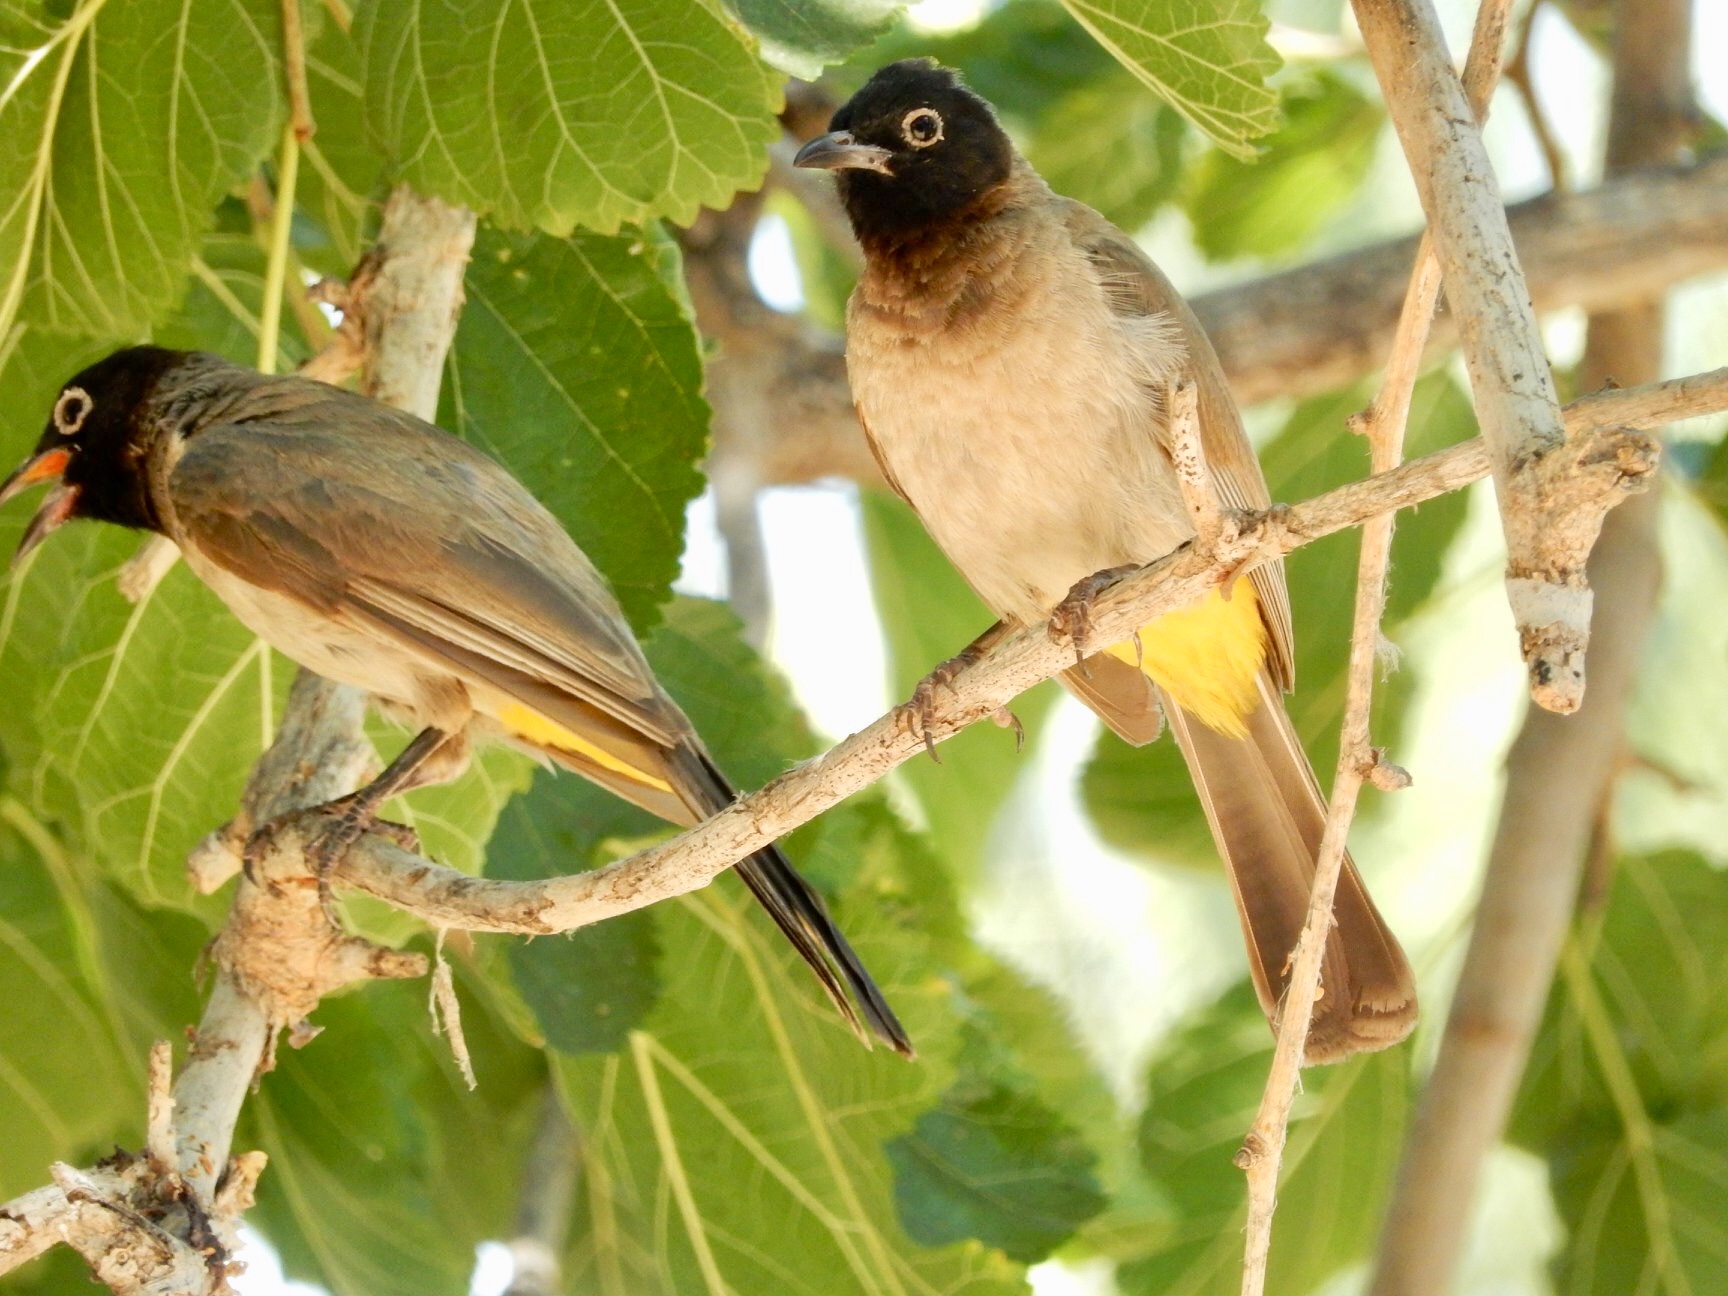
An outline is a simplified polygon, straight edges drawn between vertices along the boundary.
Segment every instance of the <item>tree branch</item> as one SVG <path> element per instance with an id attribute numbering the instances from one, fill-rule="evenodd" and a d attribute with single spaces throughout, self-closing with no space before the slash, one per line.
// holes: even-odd
<path id="1" fill-rule="evenodd" d="M 1638 171 L 1583 193 L 1546 196 L 1508 208 L 1508 219 L 1537 310 L 1608 309 L 1646 298 L 1686 279 L 1728 267 L 1728 155 L 1690 165 Z M 1222 361 L 1239 404 L 1250 405 L 1274 398 L 1306 398 L 1356 381 L 1380 366 L 1389 352 L 1419 240 L 1393 240 L 1194 298 L 1192 304 Z M 700 328 L 727 354 L 746 347 L 761 356 L 761 413 L 744 439 L 717 425 L 714 461 L 750 458 L 752 473 L 765 485 L 800 484 L 834 476 L 872 484 L 881 480 L 855 421 L 840 338 L 796 317 L 769 312 L 750 292 L 747 278 L 732 277 L 743 293 L 710 298 L 694 290 L 714 250 L 685 243 Z M 1427 362 L 1457 345 L 1458 315 L 1444 311 L 1433 324 L 1424 356 Z"/>
<path id="2" fill-rule="evenodd" d="M 413 855 L 377 834 L 364 837 L 332 871 L 332 880 L 380 898 L 436 926 L 530 934 L 564 932 L 700 888 L 730 866 L 880 778 L 890 769 L 925 750 L 924 728 L 897 708 L 824 754 L 793 769 L 678 837 L 593 872 L 528 882 L 473 877 Z M 1487 452 L 1479 438 L 1301 503 L 1243 516 L 1208 557 L 1186 545 L 1100 593 L 1091 610 L 1089 633 L 1098 642 L 1126 640 L 1151 618 L 1185 605 L 1253 566 L 1376 516 L 1456 490 L 1488 474 Z M 1727 368 L 1657 389 L 1605 393 L 1580 409 L 1570 426 L 1580 470 L 1602 494 L 1624 494 L 1641 486 L 1654 467 L 1655 443 L 1631 429 L 1650 417 L 1661 421 L 1728 408 Z M 1073 664 L 1074 647 L 1039 624 L 1010 635 L 936 691 L 930 711 L 930 740 L 943 741 L 973 723 L 992 716 L 1018 694 Z"/>
<path id="3" fill-rule="evenodd" d="M 1386 597 L 1386 584 L 1396 513 L 1386 512 L 1365 521 L 1362 530 L 1339 753 L 1304 926 L 1291 957 L 1292 969 L 1279 1020 L 1274 1054 L 1263 1097 L 1236 1161 L 1247 1173 L 1248 1211 L 1242 1291 L 1245 1296 L 1260 1296 L 1265 1286 L 1281 1161 L 1314 1007 L 1321 992 L 1322 963 L 1349 832 L 1363 783 L 1382 761 L 1370 738 L 1370 707 Z M 1353 425 L 1369 437 L 1371 468 L 1377 475 L 1392 471 L 1402 458 L 1410 406 L 1441 281 L 1431 238 L 1423 236 L 1380 393 Z M 1463 77 L 1470 109 L 1478 121 L 1484 119 L 1500 67 L 1510 0 L 1482 0 Z"/>
<path id="4" fill-rule="evenodd" d="M 203 842 L 189 862 L 195 882 L 207 888 L 237 871 L 241 848 L 253 841 L 253 874 L 239 882 L 228 920 L 210 948 L 216 981 L 170 1099 L 153 1089 L 148 1144 L 158 1155 L 120 1156 L 87 1172 L 55 1167 L 55 1184 L 0 1208 L 0 1274 L 59 1240 L 74 1245 L 113 1292 L 158 1296 L 214 1296 L 227 1291 L 228 1258 L 238 1246 L 234 1230 L 263 1162 L 259 1153 L 231 1160 L 229 1150 L 240 1109 L 256 1078 L 270 1067 L 277 1032 L 302 1022 L 324 993 L 359 979 L 422 974 L 425 960 L 345 937 L 327 912 L 318 882 L 299 856 L 276 850 L 268 832 L 253 839 L 253 826 L 351 791 L 375 759 L 361 729 L 364 698 L 301 672 L 275 742 L 253 772 L 238 819 Z M 347 306 L 363 319 L 367 389 L 426 417 L 434 415 L 443 355 L 451 339 L 474 222 L 473 214 L 400 188 L 386 206 L 379 246 L 353 287 Z M 167 1081 L 166 1062 L 151 1068 L 159 1086 Z M 165 1164 L 160 1154 L 171 1143 L 173 1159 Z"/>
<path id="5" fill-rule="evenodd" d="M 1577 897 L 1593 824 L 1599 820 L 1623 752 L 1625 715 L 1660 586 L 1661 564 L 1656 525 L 1660 495 L 1651 491 L 1610 515 L 1590 563 L 1590 579 L 1601 594 L 1593 620 L 1592 689 L 1580 714 L 1568 719 L 1532 710 L 1509 754 L 1507 786 L 1473 930 L 1436 1065 L 1422 1096 L 1383 1231 L 1372 1289 L 1376 1296 L 1436 1296 L 1450 1289 L 1483 1159 L 1501 1135 L 1534 1039 Z M 1689 0 L 1657 0 L 1646 5 L 1621 5 L 1608 155 L 1610 171 L 1668 158 L 1680 147 L 1693 120 L 1689 78 Z M 1662 308 L 1653 303 L 1592 318 L 1586 352 L 1585 381 L 1652 379 L 1660 366 L 1663 336 Z"/>

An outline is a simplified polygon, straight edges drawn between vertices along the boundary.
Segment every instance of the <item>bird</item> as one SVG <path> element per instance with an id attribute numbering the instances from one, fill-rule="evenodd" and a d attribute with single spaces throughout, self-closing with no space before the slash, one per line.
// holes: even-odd
<path id="1" fill-rule="evenodd" d="M 140 345 L 120 350 L 78 373 L 61 388 L 35 451 L 0 487 L 0 505 L 38 483 L 53 485 L 23 533 L 14 564 L 68 521 L 90 519 L 163 535 L 242 623 L 288 657 L 321 676 L 365 690 L 381 711 L 419 730 L 376 780 L 326 808 L 328 828 L 315 842 L 324 862 L 359 836 L 386 797 L 457 777 L 475 739 L 501 739 L 587 779 L 673 824 L 691 826 L 731 803 L 736 795 L 681 709 L 657 681 L 605 580 L 549 511 L 498 463 L 442 428 L 358 394 L 303 377 L 265 375 L 207 354 Z M 737 865 L 739 876 L 810 967 L 846 1022 L 867 1046 L 876 1038 L 909 1058 L 916 1052 L 903 1026 L 812 888 L 776 846 L 768 846 Z"/>
<path id="2" fill-rule="evenodd" d="M 1200 438 L 1225 506 L 1267 508 L 1271 498 L 1214 350 L 1188 304 L 1136 242 L 1091 208 L 1054 192 L 1013 145 L 990 105 L 953 70 L 923 58 L 885 65 L 833 113 L 829 131 L 801 147 L 794 165 L 831 171 L 864 261 L 846 310 L 846 368 L 857 415 L 886 484 L 908 504 L 999 622 L 955 661 L 972 660 L 994 636 L 1059 617 L 1084 621 L 1085 600 L 1110 573 L 1156 561 L 1195 535 L 1172 462 L 1168 408 L 1176 383 L 1194 385 Z M 1180 746 L 1232 884 L 1259 1002 L 1274 1026 L 1306 912 L 1326 806 L 1282 701 L 1293 680 L 1291 612 L 1281 563 L 1267 563 L 1140 629 L 1135 639 L 1095 650 L 1062 675 L 1063 683 L 1129 744 L 1153 741 L 1166 720 Z M 1323 964 L 1322 992 L 1305 1045 L 1308 1062 L 1328 1062 L 1398 1043 L 1416 1023 L 1415 982 L 1403 951 L 1346 857 Z"/>

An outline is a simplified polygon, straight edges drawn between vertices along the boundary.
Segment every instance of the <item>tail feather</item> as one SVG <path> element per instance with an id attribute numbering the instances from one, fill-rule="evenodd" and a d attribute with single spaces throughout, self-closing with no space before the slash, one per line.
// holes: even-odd
<path id="1" fill-rule="evenodd" d="M 770 847 L 738 865 L 737 873 L 812 970 L 847 1023 L 867 1046 L 874 1036 L 907 1058 L 915 1057 L 915 1049 L 882 992 L 825 909 L 819 896 L 777 848 Z"/>
<path id="2" fill-rule="evenodd" d="M 1247 939 L 1254 983 L 1263 1007 L 1275 1022 L 1289 978 L 1289 961 L 1305 919 L 1326 813 L 1325 801 L 1276 689 L 1262 674 L 1259 705 L 1247 718 L 1247 735 L 1236 739 L 1207 728 L 1166 700 L 1167 717 L 1188 764 L 1228 871 Z M 1375 907 L 1352 861 L 1346 854 L 1334 904 L 1334 923 L 1323 958 L 1321 999 L 1317 1002 L 1306 1051 L 1309 1062 L 1327 1062 L 1393 1045 L 1408 1035 L 1416 1020 L 1415 982 L 1401 948 Z"/>
<path id="3" fill-rule="evenodd" d="M 917 1056 L 913 1045 L 883 993 L 830 916 L 819 894 L 797 871 L 778 847 L 769 846 L 736 866 L 738 875 L 808 965 L 846 1022 L 868 1047 L 874 1036 L 908 1059 Z M 705 752 L 689 750 L 684 765 L 692 777 L 682 781 L 704 790 L 705 805 L 693 807 L 700 814 L 709 814 L 731 802 L 736 793 Z"/>

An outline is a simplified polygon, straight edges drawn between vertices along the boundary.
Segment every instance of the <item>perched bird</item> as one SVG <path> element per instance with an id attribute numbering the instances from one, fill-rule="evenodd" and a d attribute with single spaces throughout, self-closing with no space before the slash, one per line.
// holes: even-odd
<path id="1" fill-rule="evenodd" d="M 355 839 L 387 796 L 453 778 L 466 765 L 471 737 L 495 736 L 571 770 L 674 824 L 691 825 L 729 804 L 735 795 L 681 710 L 659 685 L 602 577 L 548 511 L 502 467 L 443 429 L 359 395 L 298 377 L 268 377 L 207 355 L 136 346 L 116 353 L 78 374 L 62 389 L 34 455 L 0 486 L 0 504 L 37 482 L 55 483 L 21 539 L 20 558 L 70 519 L 89 518 L 162 534 L 246 626 L 292 659 L 325 677 L 367 690 L 383 710 L 420 728 L 418 734 L 372 785 L 332 806 L 336 846 Z M 768 847 L 738 865 L 739 875 L 806 961 L 861 1040 L 868 1031 L 909 1057 L 913 1047 L 883 996 L 811 888 L 777 848 Z"/>
<path id="2" fill-rule="evenodd" d="M 1268 490 L 1212 347 L 1186 303 L 1135 243 L 1089 207 L 1055 194 L 1018 153 L 987 104 L 950 71 L 924 59 L 884 66 L 832 118 L 831 131 L 800 150 L 796 165 L 831 170 L 866 263 L 847 310 L 847 368 L 858 413 L 882 473 L 1006 628 L 1025 626 L 1078 607 L 1068 599 L 1095 572 L 1154 561 L 1194 535 L 1171 462 L 1165 400 L 1175 382 L 1196 384 L 1202 444 L 1226 505 L 1267 506 Z M 1156 738 L 1163 712 L 1183 752 L 1233 884 L 1260 1002 L 1274 1021 L 1307 904 L 1326 807 L 1280 698 L 1293 682 L 1291 617 L 1281 564 L 1264 565 L 1191 607 L 1155 619 L 1132 641 L 1105 647 L 1065 673 L 1064 683 L 1130 744 Z M 1392 1045 L 1411 1031 L 1416 1013 L 1413 977 L 1401 950 L 1347 859 L 1306 1054 L 1313 1062 Z"/>

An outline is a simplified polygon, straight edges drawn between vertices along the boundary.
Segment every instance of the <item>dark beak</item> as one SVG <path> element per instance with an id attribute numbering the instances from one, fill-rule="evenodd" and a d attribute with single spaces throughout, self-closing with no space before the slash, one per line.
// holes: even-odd
<path id="1" fill-rule="evenodd" d="M 797 167 L 834 170 L 853 169 L 868 169 L 890 177 L 893 173 L 887 164 L 892 152 L 884 148 L 857 142 L 849 131 L 836 131 L 812 140 L 800 149 L 792 162 Z"/>
<path id="2" fill-rule="evenodd" d="M 0 506 L 30 487 L 48 481 L 59 482 L 49 493 L 27 527 L 12 561 L 14 566 L 39 545 L 46 537 L 72 517 L 78 498 L 78 488 L 59 481 L 72 459 L 72 452 L 66 447 L 55 447 L 30 458 L 0 485 Z"/>

